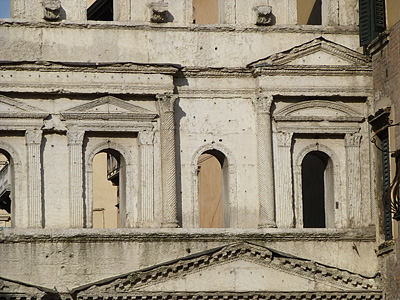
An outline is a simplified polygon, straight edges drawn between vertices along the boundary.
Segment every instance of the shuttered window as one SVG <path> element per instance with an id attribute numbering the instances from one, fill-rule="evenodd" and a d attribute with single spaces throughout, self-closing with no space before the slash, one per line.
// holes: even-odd
<path id="1" fill-rule="evenodd" d="M 360 46 L 367 46 L 371 41 L 377 37 L 379 33 L 384 31 L 386 29 L 385 6 L 385 0 L 359 0 L 359 20 L 360 42 Z"/>
<path id="2" fill-rule="evenodd" d="M 388 131 L 386 128 L 382 133 L 378 134 L 381 141 L 382 155 L 382 195 L 384 201 L 386 198 L 387 192 L 389 192 L 390 186 L 390 159 L 389 146 Z M 383 204 L 384 209 L 383 214 L 384 212 L 383 220 L 385 240 L 389 240 L 392 239 L 392 220 L 390 208 Z"/>

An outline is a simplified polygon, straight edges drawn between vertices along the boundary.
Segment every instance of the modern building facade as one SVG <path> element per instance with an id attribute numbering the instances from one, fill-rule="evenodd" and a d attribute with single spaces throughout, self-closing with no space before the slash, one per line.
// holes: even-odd
<path id="1" fill-rule="evenodd" d="M 0 298 L 55 299 L 195 299 L 383 299 L 379 261 L 374 249 L 384 234 L 379 224 L 378 190 L 376 169 L 377 163 L 368 117 L 376 113 L 371 60 L 359 45 L 358 0 L 309 1 L 293 0 L 144 1 L 140 0 L 88 1 L 83 0 L 39 1 L 12 0 L 10 18 L 0 20 L 0 152 L 7 158 L 10 205 L 0 207 L 9 215 L 10 225 L 0 231 Z M 95 183 L 95 163 L 98 153 L 108 156 L 117 173 L 108 172 L 118 194 L 113 226 L 98 226 L 98 214 L 106 213 L 96 203 L 97 195 L 105 193 Z"/>

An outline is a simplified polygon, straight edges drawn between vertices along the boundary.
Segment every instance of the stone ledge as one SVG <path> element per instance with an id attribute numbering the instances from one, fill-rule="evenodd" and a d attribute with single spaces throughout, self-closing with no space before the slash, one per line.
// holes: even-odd
<path id="1" fill-rule="evenodd" d="M 196 241 L 215 241 L 228 242 L 251 241 L 274 241 L 278 242 L 293 241 L 324 241 L 328 242 L 345 241 L 356 241 L 375 242 L 375 230 L 372 226 L 367 228 L 353 229 L 276 229 L 272 228 L 266 229 L 183 229 L 179 228 L 175 229 L 131 229 L 127 228 L 119 229 L 0 229 L 0 244 L 11 243 L 31 243 L 64 242 L 82 243 L 111 242 L 119 241 L 124 242 L 171 242 Z"/>
<path id="2" fill-rule="evenodd" d="M 6 20 L 0 20 L 0 27 L 19 27 L 42 28 L 72 28 L 79 29 L 83 28 L 90 29 L 118 29 L 141 30 L 159 30 L 163 31 L 167 30 L 174 31 L 214 32 L 286 32 L 299 33 L 334 34 L 357 35 L 358 37 L 359 30 L 357 26 L 333 26 L 311 25 L 283 25 L 265 26 L 261 27 L 256 25 L 252 26 L 238 26 L 226 24 L 189 25 L 185 25 L 165 23 L 155 24 L 112 21 L 107 22 L 99 21 L 90 21 L 83 23 L 76 23 L 64 21 L 60 22 L 35 22 L 18 19 L 10 19 Z"/>
<path id="3" fill-rule="evenodd" d="M 395 249 L 395 240 L 389 240 L 384 242 L 379 245 L 378 246 L 375 250 L 375 252 L 378 257 L 383 255 L 388 254 L 394 251 Z"/>

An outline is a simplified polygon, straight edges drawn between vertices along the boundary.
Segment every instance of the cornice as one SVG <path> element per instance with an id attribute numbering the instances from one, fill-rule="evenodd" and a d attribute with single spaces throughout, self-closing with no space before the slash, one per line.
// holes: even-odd
<path id="1" fill-rule="evenodd" d="M 173 75 L 181 68 L 179 65 L 169 64 L 145 64 L 130 62 L 116 62 L 98 63 L 76 62 L 48 61 L 0 61 L 0 71 L 30 71 L 53 72 L 91 72 L 95 71 L 98 73 L 127 73 L 150 74 L 158 74 Z"/>
<path id="2" fill-rule="evenodd" d="M 0 229 L 0 244 L 19 243 L 50 243 L 59 242 L 86 243 L 109 242 L 164 242 L 168 241 L 175 242 L 195 241 L 208 242 L 223 242 L 230 243 L 240 241 L 248 241 L 269 242 L 276 241 L 280 242 L 285 241 L 322 241 L 326 242 L 349 241 L 356 241 L 375 242 L 376 238 L 374 228 L 370 227 L 361 229 L 250 229 L 244 230 L 226 229 L 222 230 L 186 229 L 176 229 L 172 230 L 160 229 L 109 229 L 105 230 L 99 229 L 69 229 L 65 230 L 47 229 L 10 229 L 4 230 Z"/>
<path id="3" fill-rule="evenodd" d="M 181 71 L 181 75 L 184 77 L 202 77 L 200 78 L 207 77 L 224 77 L 222 78 L 231 77 L 252 77 L 252 71 L 251 71 L 247 68 L 225 68 L 193 67 L 184 67 Z"/>
<path id="4" fill-rule="evenodd" d="M 191 25 L 182 25 L 170 23 L 159 24 L 139 23 L 112 21 L 113 22 L 90 21 L 83 23 L 74 23 L 66 21 L 58 22 L 39 22 L 16 19 L 12 20 L 0 20 L 0 27 L 18 27 L 41 28 L 60 28 L 83 29 L 90 29 L 94 30 L 99 29 L 110 29 L 133 30 L 175 31 L 196 32 L 236 32 L 241 33 L 248 32 L 252 33 L 256 32 L 267 33 L 273 32 L 284 33 L 301 33 L 330 34 L 357 35 L 359 34 L 359 30 L 357 26 L 341 26 L 295 25 L 254 26 L 240 26 L 225 24 L 199 25 L 189 24 Z"/>
<path id="5" fill-rule="evenodd" d="M 253 72 L 254 76 L 365 76 L 372 77 L 372 67 L 348 66 L 326 66 L 322 65 L 318 66 L 302 66 L 278 65 L 280 66 L 275 66 L 259 67 L 255 68 Z"/>

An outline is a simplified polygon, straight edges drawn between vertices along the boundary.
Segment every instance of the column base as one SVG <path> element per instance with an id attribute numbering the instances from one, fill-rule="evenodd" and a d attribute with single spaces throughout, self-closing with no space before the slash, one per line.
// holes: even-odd
<path id="1" fill-rule="evenodd" d="M 259 230 L 260 229 L 267 228 L 277 228 L 277 226 L 275 222 L 266 222 L 268 223 L 263 223 L 258 225 Z"/>
<path id="2" fill-rule="evenodd" d="M 180 227 L 178 222 L 176 221 L 165 221 L 167 222 L 162 222 L 161 227 L 164 228 L 178 228 Z"/>

